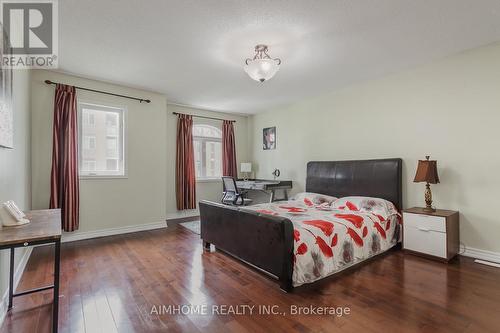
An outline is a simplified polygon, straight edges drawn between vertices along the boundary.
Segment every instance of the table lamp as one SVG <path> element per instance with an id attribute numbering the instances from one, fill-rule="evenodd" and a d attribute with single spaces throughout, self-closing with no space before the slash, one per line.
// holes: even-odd
<path id="1" fill-rule="evenodd" d="M 425 198 L 426 206 L 423 210 L 426 212 L 435 212 L 435 210 L 432 206 L 432 195 L 430 187 L 430 184 L 436 184 L 440 182 L 437 171 L 437 160 L 429 160 L 430 156 L 426 156 L 426 160 L 419 160 L 415 177 L 414 182 L 426 182 Z"/>
<path id="2" fill-rule="evenodd" d="M 245 163 L 241 163 L 240 170 L 244 175 L 244 181 L 247 181 L 248 179 L 248 174 L 252 172 L 252 164 L 247 162 Z"/>

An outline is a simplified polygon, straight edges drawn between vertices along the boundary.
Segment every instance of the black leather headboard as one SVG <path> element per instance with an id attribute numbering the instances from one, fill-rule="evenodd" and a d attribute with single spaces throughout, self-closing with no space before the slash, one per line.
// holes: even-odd
<path id="1" fill-rule="evenodd" d="M 307 164 L 307 168 L 306 191 L 339 197 L 352 196 L 365 196 L 382 198 L 393 202 L 398 210 L 402 210 L 402 159 L 398 158 L 392 159 L 363 160 L 341 161 L 312 161 Z"/>

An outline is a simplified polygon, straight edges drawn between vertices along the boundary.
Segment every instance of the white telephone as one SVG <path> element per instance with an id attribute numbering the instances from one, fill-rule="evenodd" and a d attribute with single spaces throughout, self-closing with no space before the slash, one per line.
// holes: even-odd
<path id="1" fill-rule="evenodd" d="M 25 214 L 17 207 L 17 205 L 11 200 L 4 203 L 0 208 L 0 219 L 4 227 L 5 226 L 17 226 L 26 224 L 30 222 L 29 220 L 25 218 Z"/>

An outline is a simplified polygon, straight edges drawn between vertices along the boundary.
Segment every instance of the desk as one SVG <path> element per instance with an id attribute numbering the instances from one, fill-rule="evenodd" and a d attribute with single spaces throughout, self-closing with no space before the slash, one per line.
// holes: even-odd
<path id="1" fill-rule="evenodd" d="M 13 227 L 3 227 L 0 231 L 0 250 L 6 249 L 10 249 L 9 293 L 9 297 L 8 310 L 12 309 L 12 298 L 50 289 L 53 289 L 53 314 L 52 331 L 57 333 L 58 327 L 58 309 L 59 287 L 60 259 L 61 219 L 61 213 L 58 208 L 53 210 L 47 210 L 31 211 L 26 214 L 31 223 L 24 225 Z M 55 243 L 54 276 L 54 281 L 53 285 L 46 286 L 28 290 L 17 293 L 14 293 L 14 254 L 15 248 L 44 244 L 50 244 Z"/>
<path id="2" fill-rule="evenodd" d="M 272 180 L 265 180 L 256 179 L 252 180 L 239 180 L 236 182 L 238 189 L 250 191 L 256 191 L 271 192 L 270 201 L 271 202 L 283 200 L 288 200 L 288 195 L 287 190 L 292 188 L 292 181 Z M 279 199 L 276 198 L 276 190 L 283 190 L 283 197 Z"/>

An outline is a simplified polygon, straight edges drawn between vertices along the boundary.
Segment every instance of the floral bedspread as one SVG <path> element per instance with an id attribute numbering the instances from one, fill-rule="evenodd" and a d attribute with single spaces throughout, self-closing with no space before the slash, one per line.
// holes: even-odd
<path id="1" fill-rule="evenodd" d="M 299 201 L 283 201 L 285 202 L 260 204 L 251 206 L 246 206 L 245 209 L 250 209 L 261 213 L 289 218 L 293 222 L 294 232 L 294 252 L 293 285 L 298 286 L 315 281 L 340 271 L 353 265 L 385 251 L 397 244 L 400 234 L 400 219 L 398 215 L 386 217 L 368 212 L 342 209 L 333 209 L 329 206 L 312 204 Z"/>

